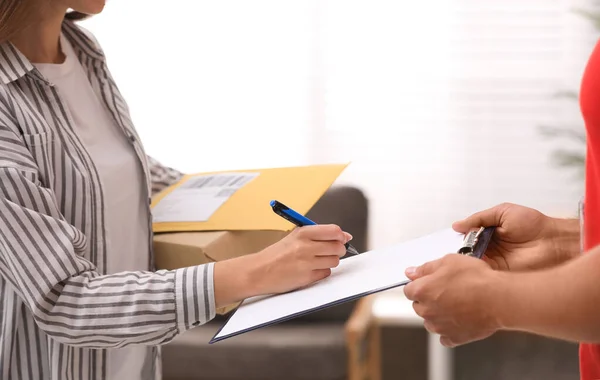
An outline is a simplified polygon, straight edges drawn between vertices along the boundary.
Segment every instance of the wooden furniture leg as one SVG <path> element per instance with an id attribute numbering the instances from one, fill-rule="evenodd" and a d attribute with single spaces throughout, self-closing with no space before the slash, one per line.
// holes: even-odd
<path id="1" fill-rule="evenodd" d="M 348 380 L 381 380 L 381 348 L 380 329 L 372 315 L 372 308 L 374 296 L 369 296 L 361 299 L 357 302 L 356 306 L 346 324 L 345 329 L 348 354 Z"/>

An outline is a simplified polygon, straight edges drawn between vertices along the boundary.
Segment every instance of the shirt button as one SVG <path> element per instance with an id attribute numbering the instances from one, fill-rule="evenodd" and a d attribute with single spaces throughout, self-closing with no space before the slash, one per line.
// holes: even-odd
<path id="1" fill-rule="evenodd" d="M 128 137 L 131 142 L 135 142 L 136 141 L 135 136 L 131 135 L 128 136 Z"/>

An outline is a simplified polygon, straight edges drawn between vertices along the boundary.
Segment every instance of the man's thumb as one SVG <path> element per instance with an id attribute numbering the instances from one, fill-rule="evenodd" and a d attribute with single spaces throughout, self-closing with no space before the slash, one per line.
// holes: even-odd
<path id="1" fill-rule="evenodd" d="M 410 280 L 414 280 L 419 277 L 418 275 L 418 271 L 419 267 L 410 267 L 405 270 L 406 277 L 407 276 Z"/>
<path id="2" fill-rule="evenodd" d="M 507 207 L 504 205 L 500 205 L 474 214 L 463 220 L 453 223 L 452 228 L 457 232 L 462 233 L 466 233 L 473 229 L 477 229 L 481 227 L 487 227 L 500 225 L 503 213 L 506 211 Z"/>
<path id="3" fill-rule="evenodd" d="M 406 276 L 411 280 L 415 280 L 419 278 L 430 274 L 434 272 L 439 266 L 441 262 L 439 259 L 434 261 L 428 262 L 420 266 L 416 267 L 410 267 L 405 270 Z"/>

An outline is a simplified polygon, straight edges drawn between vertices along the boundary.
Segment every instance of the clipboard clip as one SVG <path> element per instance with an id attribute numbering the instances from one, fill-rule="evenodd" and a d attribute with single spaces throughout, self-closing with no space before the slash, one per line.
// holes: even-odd
<path id="1" fill-rule="evenodd" d="M 471 256 L 473 255 L 476 245 L 481 234 L 485 230 L 484 226 L 475 231 L 470 231 L 464 238 L 462 247 L 458 251 L 459 255 L 460 254 Z"/>

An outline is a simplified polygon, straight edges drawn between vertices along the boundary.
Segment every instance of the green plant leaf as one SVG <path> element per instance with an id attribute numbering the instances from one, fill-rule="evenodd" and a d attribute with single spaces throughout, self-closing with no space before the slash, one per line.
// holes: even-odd
<path id="1" fill-rule="evenodd" d="M 600 30 L 600 12 L 598 11 L 593 11 L 585 9 L 579 8 L 575 8 L 571 11 L 585 18 L 593 24 L 595 28 Z"/>
<path id="2" fill-rule="evenodd" d="M 583 168 L 585 165 L 585 155 L 580 152 L 569 151 L 565 150 L 557 150 L 555 153 L 553 158 L 557 165 L 565 167 L 572 167 Z"/>
<path id="3" fill-rule="evenodd" d="M 541 135 L 545 137 L 554 139 L 559 138 L 565 138 L 576 141 L 584 145 L 582 151 L 575 151 L 560 149 L 556 150 L 552 156 L 552 160 L 557 166 L 568 168 L 576 168 L 579 179 L 585 178 L 585 151 L 586 135 L 585 130 L 581 127 L 573 127 L 539 126 L 538 129 Z M 592 9 L 574 8 L 571 11 L 591 22 L 596 29 L 600 32 L 600 0 L 593 0 Z M 573 91 L 559 91 L 554 94 L 553 98 L 562 99 L 569 99 L 575 101 L 579 100 L 579 95 Z"/>
<path id="4" fill-rule="evenodd" d="M 573 91 L 557 91 L 553 96 L 553 98 L 562 99 L 579 100 L 579 96 L 577 92 Z"/>
<path id="5" fill-rule="evenodd" d="M 580 126 L 579 128 L 572 127 L 571 128 L 567 127 L 540 126 L 539 126 L 538 129 L 541 135 L 548 138 L 557 138 L 562 137 L 570 139 L 576 141 L 585 145 L 587 136 Z"/>

